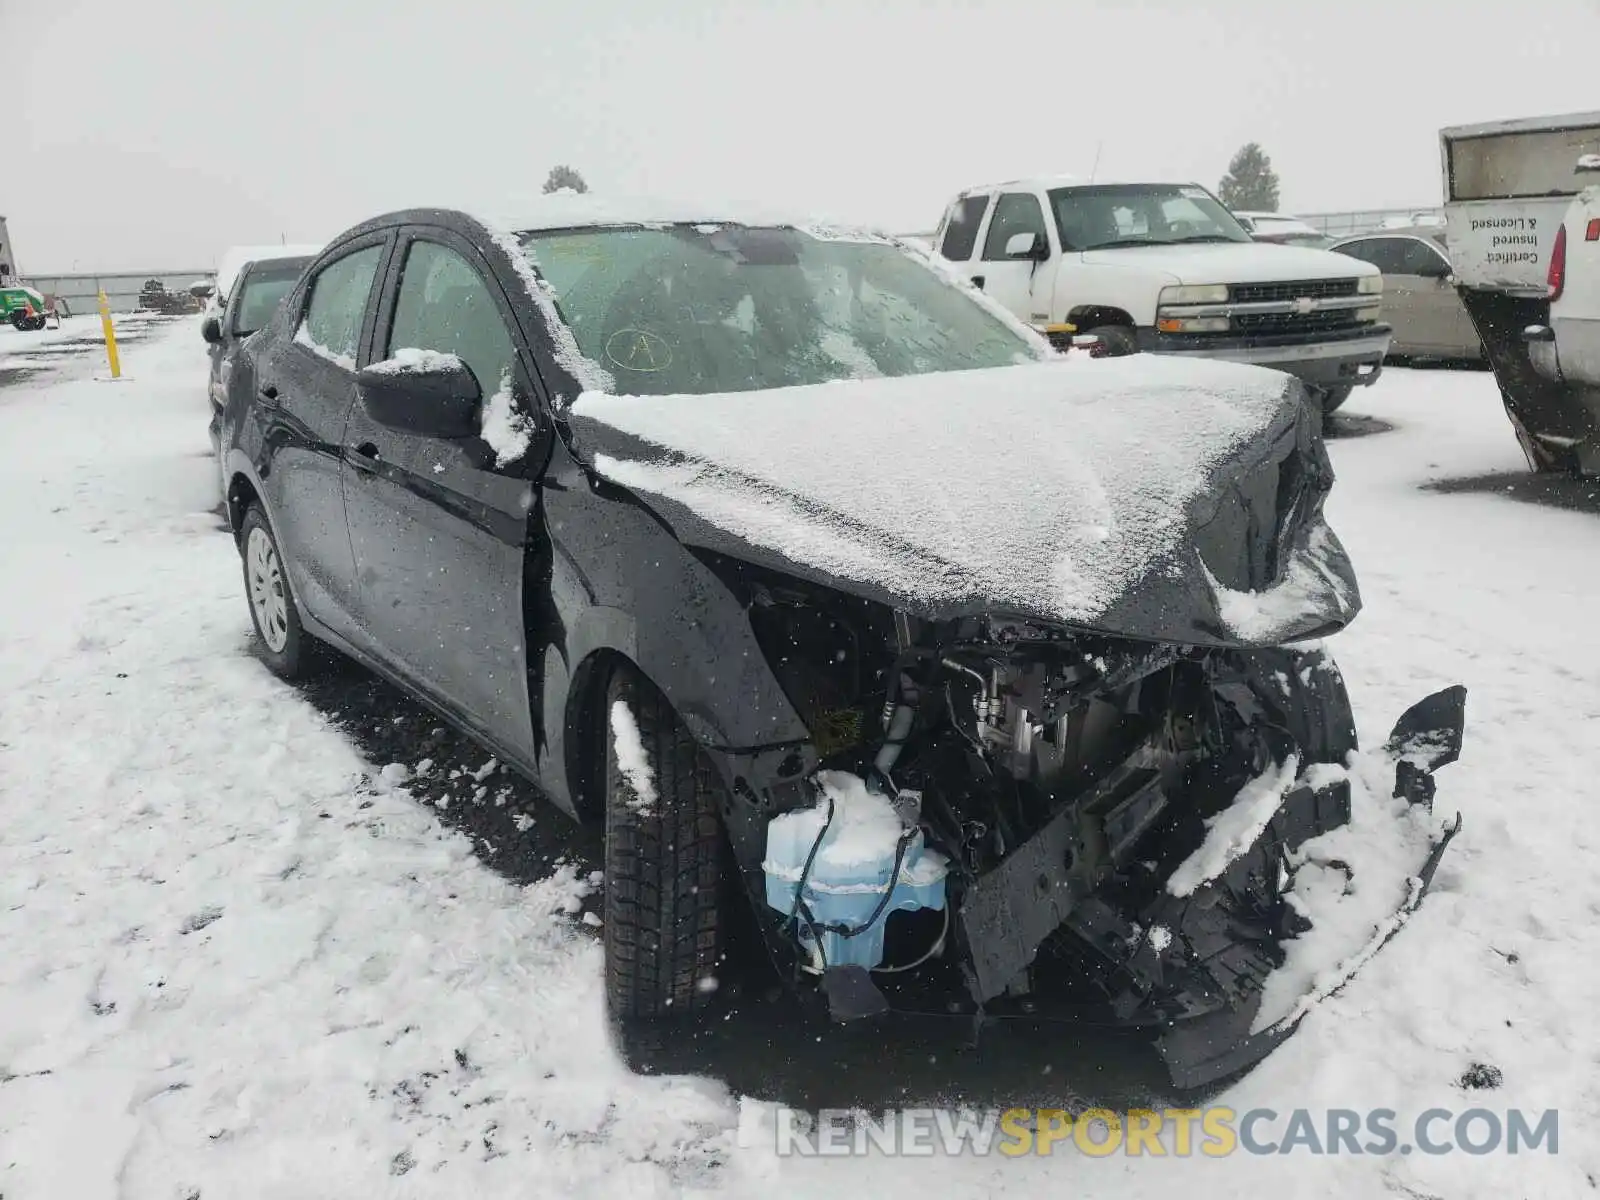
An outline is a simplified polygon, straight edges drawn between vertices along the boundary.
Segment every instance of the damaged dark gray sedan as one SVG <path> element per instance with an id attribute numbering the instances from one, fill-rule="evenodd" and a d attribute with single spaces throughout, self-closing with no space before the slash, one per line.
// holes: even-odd
<path id="1" fill-rule="evenodd" d="M 252 613 L 269 664 L 293 677 L 331 645 L 399 683 L 528 775 L 559 805 L 606 828 L 606 996 L 615 1017 L 678 1020 L 711 1003 L 733 904 L 751 904 L 775 969 L 839 1020 L 892 1019 L 896 1011 L 1072 1017 L 1093 1010 L 1150 1030 L 1180 1086 L 1200 1085 L 1254 1063 L 1395 930 L 1419 900 L 1455 827 L 1432 814 L 1433 772 L 1460 751 L 1465 691 L 1447 688 L 1408 710 L 1383 748 L 1360 755 L 1342 678 L 1317 640 L 1344 627 L 1361 605 L 1349 561 L 1321 511 L 1333 478 L 1316 413 L 1289 376 L 1234 364 L 1064 357 L 910 246 L 849 230 L 737 220 L 712 210 L 608 209 L 558 196 L 523 220 L 490 224 L 458 212 L 413 209 L 359 225 L 327 248 L 235 366 L 223 419 L 223 470 Z"/>

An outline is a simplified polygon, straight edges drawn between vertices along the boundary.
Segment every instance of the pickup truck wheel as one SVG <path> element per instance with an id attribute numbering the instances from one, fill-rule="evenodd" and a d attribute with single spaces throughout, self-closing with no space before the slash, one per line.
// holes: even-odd
<path id="1" fill-rule="evenodd" d="M 11 318 L 11 322 L 16 330 L 20 332 L 25 331 L 28 327 L 29 322 L 25 312 L 19 311 L 12 314 Z"/>
<path id="2" fill-rule="evenodd" d="M 1088 336 L 1099 339 L 1104 349 L 1104 357 L 1119 357 L 1137 353 L 1138 347 L 1132 330 L 1122 326 L 1102 326 L 1090 330 Z"/>
<path id="3" fill-rule="evenodd" d="M 1317 394 L 1324 416 L 1330 415 L 1344 403 L 1352 393 L 1354 385 L 1345 385 L 1327 388 L 1318 389 Z"/>
<path id="4" fill-rule="evenodd" d="M 604 933 L 606 996 L 612 1019 L 688 1016 L 705 1005 L 713 994 L 725 932 L 724 895 L 724 839 L 721 824 L 722 782 L 663 696 L 631 669 L 619 667 L 608 684 L 605 706 L 605 807 L 606 811 Z M 635 782 L 639 764 L 621 762 L 614 709 L 623 704 L 632 717 L 650 774 L 650 796 L 641 797 Z"/>

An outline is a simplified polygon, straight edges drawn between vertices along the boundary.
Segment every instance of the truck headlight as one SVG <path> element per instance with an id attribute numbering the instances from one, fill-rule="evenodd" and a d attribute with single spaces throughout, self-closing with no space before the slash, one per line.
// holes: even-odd
<path id="1" fill-rule="evenodd" d="M 1157 322 L 1157 329 L 1163 333 L 1212 333 L 1227 332 L 1230 327 L 1229 317 L 1179 317 L 1159 316 Z"/>
<path id="2" fill-rule="evenodd" d="M 1228 285 L 1218 285 L 1186 285 L 1165 287 L 1160 291 L 1158 305 L 1193 304 L 1225 304 L 1229 298 Z"/>
<path id="3" fill-rule="evenodd" d="M 1382 294 L 1384 287 L 1384 277 L 1380 274 L 1373 274 L 1358 278 L 1358 294 Z"/>

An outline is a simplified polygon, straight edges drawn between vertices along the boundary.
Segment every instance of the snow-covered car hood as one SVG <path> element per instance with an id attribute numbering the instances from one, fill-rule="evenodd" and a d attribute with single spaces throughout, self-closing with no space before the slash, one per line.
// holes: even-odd
<path id="1" fill-rule="evenodd" d="M 1320 514 L 1332 476 L 1315 415 L 1296 382 L 1279 373 L 1236 364 L 1136 356 L 699 396 L 634 397 L 584 393 L 568 412 L 568 436 L 575 455 L 599 475 L 639 496 L 686 542 L 935 618 L 995 611 L 1138 638 L 1197 644 L 1269 643 L 1330 632 L 1354 616 L 1360 601 L 1346 555 Z"/>
<path id="2" fill-rule="evenodd" d="M 1282 282 L 1356 277 L 1378 273 L 1376 266 L 1348 256 L 1329 251 L 1259 242 L 1242 243 L 1202 243 L 1168 246 L 1125 247 L 1084 252 L 1080 257 L 1086 265 L 1140 270 L 1169 275 L 1173 282 L 1183 284 L 1216 284 Z"/>

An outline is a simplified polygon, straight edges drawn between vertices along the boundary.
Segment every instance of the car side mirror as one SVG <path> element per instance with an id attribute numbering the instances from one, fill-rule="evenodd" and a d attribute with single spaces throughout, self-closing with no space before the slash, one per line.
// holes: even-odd
<path id="1" fill-rule="evenodd" d="M 402 432 L 442 439 L 460 439 L 479 435 L 482 391 L 473 373 L 456 355 L 412 352 L 413 356 L 394 358 L 367 366 L 356 375 L 358 397 L 369 415 L 380 425 Z"/>
<path id="2" fill-rule="evenodd" d="M 1035 261 L 1046 261 L 1049 257 L 1049 247 L 1043 234 L 1036 232 L 1020 232 L 1010 236 L 1005 243 L 1005 254 L 1008 259 L 1021 259 Z"/>
<path id="3" fill-rule="evenodd" d="M 1575 173 L 1593 173 L 1600 172 L 1600 154 L 1584 154 L 1578 158 L 1574 169 Z"/>
<path id="4" fill-rule="evenodd" d="M 201 328 L 202 337 L 205 342 L 214 345 L 219 344 L 223 341 L 219 318 L 215 317 L 208 317 L 203 322 Z"/>

